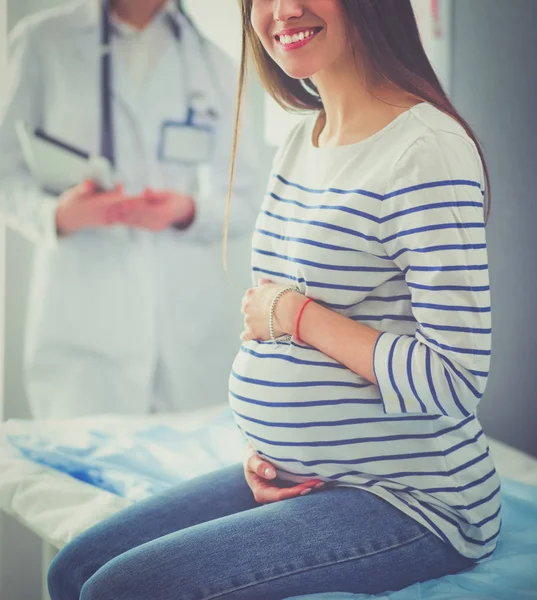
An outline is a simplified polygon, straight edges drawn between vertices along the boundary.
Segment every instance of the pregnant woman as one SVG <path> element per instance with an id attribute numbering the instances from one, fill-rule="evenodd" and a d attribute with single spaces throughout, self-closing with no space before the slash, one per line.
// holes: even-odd
<path id="1" fill-rule="evenodd" d="M 62 551 L 50 568 L 49 583 L 52 600 L 174 600 L 275 600 L 316 592 L 380 593 L 463 570 L 493 554 L 500 526 L 499 482 L 476 412 L 489 373 L 491 320 L 485 226 L 488 198 L 486 169 L 475 136 L 447 99 L 424 53 L 409 0 L 242 0 L 244 38 L 268 92 L 282 105 L 310 112 L 279 149 L 253 239 L 252 257 L 254 284 L 244 297 L 245 330 L 230 378 L 230 401 L 238 426 L 249 444 L 244 472 L 240 465 L 193 480 L 127 510 L 81 535 Z"/>

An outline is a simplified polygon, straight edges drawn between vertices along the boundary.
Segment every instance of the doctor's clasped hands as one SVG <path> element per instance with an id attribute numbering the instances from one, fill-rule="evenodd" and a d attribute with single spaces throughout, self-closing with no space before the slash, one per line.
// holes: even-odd
<path id="1" fill-rule="evenodd" d="M 58 232 L 61 236 L 69 235 L 84 229 L 91 229 L 122 225 L 157 232 L 173 226 L 179 229 L 185 228 L 193 221 L 195 214 L 195 205 L 192 197 L 170 190 L 157 190 L 147 189 L 140 195 L 126 195 L 121 184 L 116 185 L 112 191 L 101 192 L 93 181 L 87 180 L 68 190 L 61 196 L 56 215 L 56 224 Z"/>

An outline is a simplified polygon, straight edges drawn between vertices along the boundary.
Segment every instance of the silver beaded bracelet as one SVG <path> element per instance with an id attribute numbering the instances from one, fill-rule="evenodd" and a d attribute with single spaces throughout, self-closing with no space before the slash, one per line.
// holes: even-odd
<path id="1" fill-rule="evenodd" d="M 300 293 L 299 287 L 295 286 L 289 286 L 289 287 L 282 289 L 274 298 L 271 304 L 269 315 L 269 327 L 270 337 L 273 343 L 273 344 L 277 345 L 279 343 L 289 342 L 293 336 L 290 335 L 286 335 L 279 338 L 275 338 L 274 331 L 274 314 L 277 303 L 281 297 L 285 294 L 289 292 L 296 292 Z"/>

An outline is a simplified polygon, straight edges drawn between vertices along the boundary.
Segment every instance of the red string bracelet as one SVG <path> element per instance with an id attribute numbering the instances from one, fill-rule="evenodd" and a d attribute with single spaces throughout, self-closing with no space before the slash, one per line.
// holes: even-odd
<path id="1" fill-rule="evenodd" d="M 300 324 L 303 313 L 307 305 L 314 300 L 310 298 L 305 301 L 302 306 L 298 314 L 296 322 L 295 331 L 295 335 L 296 339 L 300 342 L 302 342 L 299 332 Z"/>

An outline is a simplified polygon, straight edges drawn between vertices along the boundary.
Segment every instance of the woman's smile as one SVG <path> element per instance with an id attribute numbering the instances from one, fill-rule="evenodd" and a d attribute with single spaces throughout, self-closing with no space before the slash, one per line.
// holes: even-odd
<path id="1" fill-rule="evenodd" d="M 317 35 L 324 29 L 321 27 L 312 27 L 306 28 L 295 28 L 283 30 L 274 36 L 274 38 L 280 47 L 285 51 L 291 51 L 300 49 L 307 45 L 317 37 Z"/>

